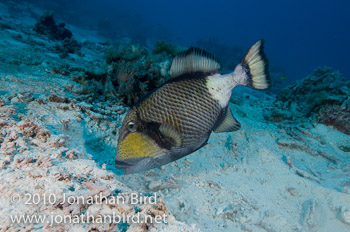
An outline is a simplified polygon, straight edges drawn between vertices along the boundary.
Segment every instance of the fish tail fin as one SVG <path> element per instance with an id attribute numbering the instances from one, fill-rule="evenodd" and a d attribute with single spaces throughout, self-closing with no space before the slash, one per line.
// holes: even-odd
<path id="1" fill-rule="evenodd" d="M 271 83 L 269 74 L 268 69 L 268 61 L 264 52 L 264 40 L 259 40 L 251 47 L 241 61 L 241 63 L 236 66 L 234 73 L 235 82 L 241 85 L 244 85 L 252 88 L 261 90 L 269 88 Z"/>

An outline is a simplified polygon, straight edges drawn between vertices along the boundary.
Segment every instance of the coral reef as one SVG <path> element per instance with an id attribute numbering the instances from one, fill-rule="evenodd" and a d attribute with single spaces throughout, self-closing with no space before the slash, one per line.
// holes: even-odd
<path id="1" fill-rule="evenodd" d="M 71 31 L 66 28 L 65 27 L 65 23 L 61 23 L 57 24 L 56 23 L 54 19 L 54 14 L 50 12 L 45 12 L 34 26 L 33 30 L 41 34 L 45 35 L 54 40 L 63 40 L 67 38 L 72 38 L 73 35 Z"/>
<path id="2" fill-rule="evenodd" d="M 109 76 L 114 87 L 119 97 L 123 98 L 123 103 L 129 106 L 133 105 L 139 98 L 148 92 L 159 86 L 169 78 L 169 71 L 171 63 L 170 60 L 176 52 L 175 46 L 169 44 L 164 42 L 160 42 L 155 53 L 150 55 L 145 47 L 137 44 L 133 44 L 129 41 L 126 42 L 122 42 L 114 46 L 107 47 L 104 57 L 107 64 L 110 64 Z"/>
<path id="3" fill-rule="evenodd" d="M 326 125 L 331 126 L 340 131 L 346 134 L 350 134 L 350 80 L 343 77 L 339 72 L 327 67 L 315 69 L 313 74 L 300 81 L 298 81 L 284 89 L 282 89 L 276 97 L 275 106 L 268 110 L 265 115 L 266 119 L 276 122 L 286 121 L 290 120 L 295 121 L 308 119 L 314 122 L 322 123 Z"/>
<path id="4" fill-rule="evenodd" d="M 64 38 L 66 39 L 62 40 L 61 44 L 57 44 L 55 47 L 56 51 L 59 53 L 62 58 L 64 58 L 68 56 L 68 53 L 74 53 L 78 55 L 80 55 L 80 51 L 82 46 L 81 45 L 77 40 L 70 38 Z"/>
<path id="5" fill-rule="evenodd" d="M 154 54 L 163 54 L 161 53 L 175 57 L 176 55 L 176 54 L 183 50 L 183 49 L 171 43 L 166 42 L 162 40 L 156 42 L 155 47 L 152 52 Z"/>
<path id="6" fill-rule="evenodd" d="M 32 29 L 40 34 L 48 36 L 51 39 L 60 41 L 55 47 L 55 49 L 60 55 L 63 58 L 67 57 L 69 53 L 75 53 L 79 54 L 81 48 L 81 44 L 76 40 L 72 37 L 73 33 L 65 27 L 65 23 L 61 23 L 57 24 L 54 19 L 54 14 L 50 12 L 45 12 L 40 18 Z"/>

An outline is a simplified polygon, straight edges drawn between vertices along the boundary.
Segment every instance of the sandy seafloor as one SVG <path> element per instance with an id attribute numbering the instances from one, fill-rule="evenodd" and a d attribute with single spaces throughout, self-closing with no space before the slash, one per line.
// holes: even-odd
<path id="1" fill-rule="evenodd" d="M 74 81 L 68 74 L 51 71 L 65 64 L 77 69 L 88 67 L 103 67 L 103 47 L 97 42 L 105 40 L 94 32 L 68 26 L 79 41 L 89 40 L 91 46 L 84 46 L 82 50 L 83 57 L 72 55 L 63 59 L 48 48 L 54 46 L 53 42 L 33 32 L 31 28 L 35 22 L 29 10 L 24 7 L 19 14 L 0 3 L 1 22 L 11 25 L 11 29 L 1 29 L 0 34 L 0 225 L 0 231 L 200 231 L 350 231 L 350 153 L 339 148 L 350 145 L 350 137 L 322 124 L 308 125 L 277 125 L 264 120 L 263 111 L 272 106 L 273 98 L 264 93 L 242 88 L 233 90 L 233 101 L 240 104 L 229 104 L 242 126 L 241 130 L 232 133 L 212 134 L 207 146 L 183 159 L 141 174 L 121 176 L 113 167 L 119 129 L 126 109 L 108 100 L 91 104 L 91 87 Z M 168 214 L 168 223 L 140 224 L 58 224 L 51 226 L 41 223 L 34 224 L 12 223 L 9 216 L 24 214 L 31 215 L 38 214 L 79 215 L 89 213 L 96 215 L 114 212 L 132 215 L 139 211 L 148 215 Z M 141 204 L 136 206 L 127 203 L 123 205 L 104 203 L 65 205 L 45 203 L 25 205 L 23 200 L 27 194 L 55 194 L 59 199 L 62 195 L 91 197 L 100 194 L 104 196 L 116 195 L 119 191 L 126 194 L 134 193 L 156 193 L 159 200 L 157 205 Z M 18 194 L 23 202 L 11 202 L 12 194 Z"/>

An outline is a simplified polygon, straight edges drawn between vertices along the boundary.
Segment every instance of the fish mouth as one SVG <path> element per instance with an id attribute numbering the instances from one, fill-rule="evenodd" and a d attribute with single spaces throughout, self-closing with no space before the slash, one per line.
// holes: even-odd
<path id="1" fill-rule="evenodd" d="M 132 166 L 133 165 L 132 163 L 121 160 L 116 159 L 115 162 L 115 167 L 118 169 L 124 169 Z"/>

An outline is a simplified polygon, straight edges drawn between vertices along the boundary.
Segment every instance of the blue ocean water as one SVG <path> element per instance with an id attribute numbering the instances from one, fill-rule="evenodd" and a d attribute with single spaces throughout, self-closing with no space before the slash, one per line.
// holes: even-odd
<path id="1" fill-rule="evenodd" d="M 65 0 L 57 1 L 29 0 L 44 8 L 54 11 L 57 16 L 63 18 L 66 22 L 89 28 L 97 29 L 103 34 L 113 39 L 128 37 L 145 43 L 161 39 L 186 47 L 192 45 L 196 45 L 199 40 L 214 39 L 219 43 L 229 46 L 236 46 L 246 49 L 259 38 L 266 38 L 266 52 L 271 62 L 271 66 L 283 71 L 289 79 L 300 79 L 311 73 L 317 66 L 329 66 L 342 72 L 346 77 L 350 76 L 348 56 L 350 49 L 350 13 L 350 2 L 346 0 L 326 0 L 312 1 L 308 0 L 282 1 L 268 0 L 264 1 L 254 0 L 241 1 L 215 0 L 188 1 L 184 0 L 173 1 L 153 0 L 149 1 L 135 0 L 124 1 L 120 0 L 77 0 L 69 1 Z"/>

